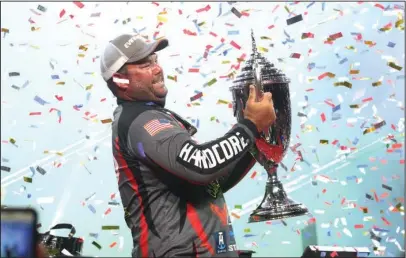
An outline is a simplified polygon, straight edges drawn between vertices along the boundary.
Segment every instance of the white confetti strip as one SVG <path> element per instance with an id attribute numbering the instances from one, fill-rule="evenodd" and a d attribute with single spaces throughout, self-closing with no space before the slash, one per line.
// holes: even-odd
<path id="1" fill-rule="evenodd" d="M 37 203 L 40 204 L 50 204 L 54 202 L 55 198 L 56 197 L 51 196 L 53 197 L 41 197 L 37 198 Z"/>
<path id="2" fill-rule="evenodd" d="M 343 229 L 343 233 L 350 237 L 352 237 L 352 234 L 349 229 L 345 228 Z"/>

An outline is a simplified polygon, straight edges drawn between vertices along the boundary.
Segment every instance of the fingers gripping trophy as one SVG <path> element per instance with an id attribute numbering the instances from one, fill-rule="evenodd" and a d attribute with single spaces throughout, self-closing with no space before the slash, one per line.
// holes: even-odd
<path id="1" fill-rule="evenodd" d="M 271 92 L 276 116 L 275 122 L 267 129 L 263 131 L 250 152 L 257 161 L 267 171 L 268 177 L 266 184 L 265 193 L 264 197 L 259 206 L 250 215 L 249 222 L 257 222 L 280 219 L 304 215 L 308 213 L 308 209 L 302 204 L 296 203 L 288 197 L 281 183 L 278 179 L 277 172 L 278 167 L 286 153 L 289 146 L 291 127 L 291 110 L 289 90 L 289 85 L 290 81 L 286 76 L 264 57 L 258 53 L 253 32 L 251 32 L 252 42 L 252 53 L 250 58 L 246 63 L 241 72 L 235 79 L 231 88 L 233 99 L 233 107 L 234 115 L 238 121 L 244 119 L 244 111 L 249 94 L 249 85 L 254 84 L 256 91 L 258 97 L 265 92 Z"/>

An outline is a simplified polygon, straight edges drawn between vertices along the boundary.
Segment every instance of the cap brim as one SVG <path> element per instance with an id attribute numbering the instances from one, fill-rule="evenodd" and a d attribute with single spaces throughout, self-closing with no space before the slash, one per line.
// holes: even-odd
<path id="1" fill-rule="evenodd" d="M 140 54 L 130 57 L 126 63 L 136 62 L 145 58 L 155 52 L 157 52 L 165 48 L 169 45 L 169 41 L 167 39 L 163 38 L 145 45 L 145 47 L 141 52 Z"/>

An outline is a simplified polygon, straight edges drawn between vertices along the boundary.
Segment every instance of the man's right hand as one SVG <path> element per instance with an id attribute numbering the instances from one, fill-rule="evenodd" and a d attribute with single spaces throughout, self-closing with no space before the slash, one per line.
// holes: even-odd
<path id="1" fill-rule="evenodd" d="M 256 91 L 254 86 L 250 84 L 250 90 L 249 95 L 244 112 L 244 118 L 251 120 L 256 126 L 258 130 L 258 132 L 262 132 L 268 128 L 275 122 L 276 118 L 275 112 L 273 107 L 272 94 L 269 92 L 264 93 L 257 103 L 256 100 Z"/>

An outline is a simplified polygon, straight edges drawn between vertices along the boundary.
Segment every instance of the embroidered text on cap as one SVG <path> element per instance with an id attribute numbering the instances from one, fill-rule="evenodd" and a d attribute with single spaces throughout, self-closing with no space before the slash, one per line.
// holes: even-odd
<path id="1" fill-rule="evenodd" d="M 132 44 L 133 43 L 134 43 L 138 36 L 136 35 L 132 37 L 124 44 L 125 49 L 126 48 L 129 48 Z"/>

